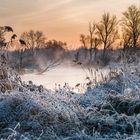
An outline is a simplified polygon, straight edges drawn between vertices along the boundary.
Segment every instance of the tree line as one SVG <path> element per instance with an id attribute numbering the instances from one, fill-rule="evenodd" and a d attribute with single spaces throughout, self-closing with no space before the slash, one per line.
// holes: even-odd
<path id="1" fill-rule="evenodd" d="M 96 53 L 98 48 L 102 47 L 103 49 L 103 53 L 102 55 L 104 59 L 107 49 L 112 48 L 114 47 L 116 42 L 120 44 L 121 48 L 122 46 L 124 51 L 125 51 L 129 49 L 136 50 L 139 46 L 140 48 L 140 8 L 135 5 L 130 5 L 127 10 L 122 13 L 122 19 L 118 20 L 116 16 L 117 15 L 112 15 L 109 13 L 104 13 L 102 16 L 100 21 L 98 22 L 91 22 L 89 23 L 88 32 L 89 32 L 88 35 L 82 34 L 80 36 L 80 42 L 82 43 L 82 47 L 85 48 L 89 48 L 90 54 L 90 59 L 92 59 L 92 51 L 94 50 L 95 55 L 93 56 L 96 57 Z M 86 53 L 85 56 L 86 58 Z"/>
<path id="2" fill-rule="evenodd" d="M 135 5 L 130 5 L 127 10 L 122 13 L 122 18 L 118 20 L 116 16 L 117 15 L 112 15 L 108 12 L 103 14 L 99 22 L 90 22 L 89 25 L 88 30 L 88 34 L 81 34 L 80 37 L 80 41 L 82 45 L 82 48 L 86 49 L 85 50 L 85 58 L 86 60 L 88 53 L 91 61 L 92 61 L 93 57 L 93 52 L 94 54 L 94 60 L 96 60 L 96 56 L 99 48 L 102 48 L 102 58 L 104 59 L 106 55 L 107 50 L 113 48 L 118 44 L 122 47 L 124 51 L 131 50 L 138 50 L 136 49 L 140 47 L 140 8 Z M 8 50 L 8 48 L 15 46 L 15 42 L 18 42 L 17 49 L 14 53 L 14 54 L 19 61 L 19 67 L 22 68 L 23 66 L 23 62 L 25 57 L 27 58 L 34 63 L 35 59 L 38 55 L 42 54 L 45 52 L 47 56 L 49 56 L 52 60 L 57 54 L 52 55 L 54 51 L 57 47 L 58 48 L 63 51 L 64 51 L 67 45 L 65 42 L 58 41 L 54 40 L 48 40 L 47 38 L 42 31 L 36 31 L 32 30 L 25 32 L 22 33 L 20 37 L 17 37 L 12 28 L 13 27 L 7 26 L 3 26 L 5 27 L 0 27 L 0 49 L 3 50 Z M 5 33 L 10 32 L 14 33 L 11 36 L 10 40 L 6 43 L 5 34 Z M 50 48 L 52 49 L 47 49 Z M 48 51 L 49 53 L 46 52 Z"/>

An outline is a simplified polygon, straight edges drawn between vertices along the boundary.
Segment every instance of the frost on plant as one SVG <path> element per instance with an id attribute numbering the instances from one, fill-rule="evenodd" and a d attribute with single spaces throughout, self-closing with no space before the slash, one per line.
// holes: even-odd
<path id="1" fill-rule="evenodd" d="M 17 139 L 26 140 L 30 139 L 41 140 L 47 139 L 54 140 L 66 139 L 64 140 L 78 139 L 82 140 L 83 139 L 89 140 L 96 139 L 115 139 L 139 139 L 140 133 L 140 90 L 140 74 L 136 71 L 134 66 L 133 72 L 122 69 L 115 72 L 118 73 L 114 77 L 109 74 L 107 80 L 102 82 L 96 86 L 92 86 L 83 94 L 77 94 L 65 88 L 60 90 L 55 91 L 47 90 L 42 86 L 38 86 L 34 85 L 31 81 L 27 84 L 23 82 L 19 83 L 17 81 L 17 87 L 5 93 L 1 92 L 0 99 L 0 136 L 1 140 L 7 140 Z M 8 70 L 9 78 L 15 81 L 14 74 L 10 74 Z"/>

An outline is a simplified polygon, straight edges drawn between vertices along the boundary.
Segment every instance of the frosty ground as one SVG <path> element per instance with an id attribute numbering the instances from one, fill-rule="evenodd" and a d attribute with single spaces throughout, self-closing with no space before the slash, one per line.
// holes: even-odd
<path id="1" fill-rule="evenodd" d="M 111 65 L 110 71 L 106 77 L 102 76 L 102 81 L 95 83 L 95 78 L 92 82 L 91 85 L 86 87 L 86 92 L 81 94 L 76 94 L 67 84 L 65 87 L 58 89 L 54 91 L 43 88 L 43 86 L 37 86 L 30 82 L 28 84 L 21 82 L 19 78 L 14 77 L 14 74 L 10 75 L 11 82 L 16 80 L 18 84 L 14 90 L 1 93 L 0 98 L 0 136 L 1 140 L 14 140 L 12 139 L 21 140 L 97 140 L 118 140 L 116 139 L 138 140 L 140 136 L 140 70 L 140 63 L 125 64 L 123 63 Z"/>

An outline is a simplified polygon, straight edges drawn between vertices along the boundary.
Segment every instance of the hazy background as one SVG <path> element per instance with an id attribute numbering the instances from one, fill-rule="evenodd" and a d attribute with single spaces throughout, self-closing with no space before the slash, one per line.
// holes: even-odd
<path id="1" fill-rule="evenodd" d="M 23 0 L 0 0 L 0 24 L 3 25 L 8 25 L 13 26 L 13 27 L 15 31 L 18 35 L 24 31 L 27 31 L 31 29 L 40 30 L 42 30 L 46 35 L 49 39 L 54 39 L 54 38 L 62 41 L 66 41 L 66 42 L 74 47 L 79 43 L 79 35 L 82 33 L 86 33 L 88 27 L 88 23 L 89 21 L 98 20 L 103 13 L 103 12 L 108 11 L 115 14 L 119 15 L 124 11 L 125 11 L 127 7 L 133 4 L 139 5 L 140 1 L 138 0 Z"/>

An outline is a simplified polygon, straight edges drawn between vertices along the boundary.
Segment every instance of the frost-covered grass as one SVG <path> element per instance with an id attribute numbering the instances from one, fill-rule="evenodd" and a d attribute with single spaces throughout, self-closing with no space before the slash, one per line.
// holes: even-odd
<path id="1" fill-rule="evenodd" d="M 37 86 L 31 83 L 27 84 L 21 84 L 15 89 L 10 92 L 0 93 L 0 136 L 1 140 L 67 140 L 110 140 L 108 139 L 115 140 L 127 140 L 138 140 L 140 136 L 140 79 L 139 64 L 135 65 L 125 65 L 123 64 L 118 67 L 111 66 L 110 72 L 107 77 L 102 78 L 105 80 L 99 82 L 95 84 L 91 84 L 87 89 L 86 94 L 77 94 L 70 90 L 65 88 L 55 91 L 45 89 L 41 86 Z"/>

